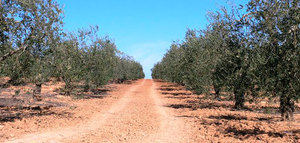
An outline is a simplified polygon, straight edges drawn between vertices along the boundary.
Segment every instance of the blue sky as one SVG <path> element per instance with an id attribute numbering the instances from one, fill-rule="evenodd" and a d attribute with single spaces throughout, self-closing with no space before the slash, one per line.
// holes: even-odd
<path id="1" fill-rule="evenodd" d="M 100 30 L 100 36 L 108 36 L 113 39 L 116 44 L 118 49 L 130 56 L 142 64 L 147 78 L 151 78 L 151 69 L 155 63 L 161 60 L 161 59 L 173 41 L 183 40 L 187 28 L 196 29 L 203 29 L 208 23 L 206 15 L 208 11 L 215 11 L 224 5 L 232 4 L 232 1 L 224 0 L 57 0 L 64 7 L 65 23 L 64 30 L 71 31 L 86 27 L 87 29 L 89 25 L 98 25 Z M 234 1 L 237 4 L 242 2 L 240 1 Z"/>

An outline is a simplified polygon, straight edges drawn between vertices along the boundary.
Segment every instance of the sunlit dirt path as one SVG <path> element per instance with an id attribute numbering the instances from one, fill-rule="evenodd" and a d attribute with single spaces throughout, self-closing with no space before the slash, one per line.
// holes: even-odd
<path id="1" fill-rule="evenodd" d="M 194 142 L 189 135 L 190 126 L 185 124 L 182 119 L 175 116 L 171 109 L 164 106 L 164 101 L 157 90 L 157 85 L 151 80 L 141 80 L 129 87 L 123 95 L 118 95 L 122 97 L 111 104 L 108 109 L 100 112 L 95 112 L 90 119 L 75 126 L 67 127 L 49 131 L 47 132 L 38 132 L 22 136 L 21 138 L 7 141 L 8 142 L 144 142 L 162 142 L 166 143 L 170 142 L 174 143 L 179 142 L 185 143 L 186 142 Z"/>

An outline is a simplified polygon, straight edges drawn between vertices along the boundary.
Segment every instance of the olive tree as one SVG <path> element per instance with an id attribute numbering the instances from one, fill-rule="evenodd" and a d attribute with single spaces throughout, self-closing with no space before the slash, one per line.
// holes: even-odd
<path id="1" fill-rule="evenodd" d="M 272 1 L 260 0 L 252 0 L 248 3 L 247 12 L 251 14 L 251 17 L 248 24 L 253 34 L 250 39 L 252 41 L 252 45 L 255 50 L 257 56 L 256 57 L 255 64 L 257 71 L 256 77 L 260 80 L 258 86 L 261 87 L 261 92 L 265 92 L 266 95 L 274 97 L 279 97 L 280 101 L 280 111 L 284 120 L 289 120 L 293 118 L 293 112 L 295 111 L 294 102 L 300 98 L 300 79 L 299 81 L 300 74 L 299 65 L 300 61 L 299 28 L 300 18 L 299 0 L 286 0 L 280 1 L 276 0 Z"/>
<path id="2" fill-rule="evenodd" d="M 51 72 L 48 66 L 49 64 L 48 56 L 58 40 L 61 32 L 61 23 L 62 25 L 61 16 L 62 12 L 60 6 L 55 1 L 49 0 L 4 0 L 0 6 L 1 16 L 1 34 L 0 32 L 1 40 L 1 44 L 0 61 L 3 68 L 6 75 L 10 76 L 12 83 L 18 83 L 23 77 L 28 79 L 36 84 L 36 88 L 34 91 L 34 97 L 40 93 L 42 83 L 46 81 L 51 74 Z"/>

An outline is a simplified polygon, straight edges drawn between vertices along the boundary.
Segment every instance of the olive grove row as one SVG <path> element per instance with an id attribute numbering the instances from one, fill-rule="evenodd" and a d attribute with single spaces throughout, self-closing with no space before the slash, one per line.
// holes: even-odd
<path id="1" fill-rule="evenodd" d="M 98 87 L 106 84 L 111 81 L 115 81 L 122 82 L 126 80 L 133 80 L 145 77 L 141 65 L 130 57 L 117 50 L 116 45 L 107 37 L 103 38 L 97 37 L 98 27 L 96 26 L 85 29 L 81 29 L 75 32 L 63 32 L 63 9 L 53 0 L 1 0 L 0 5 L 0 76 L 6 76 L 10 77 L 9 83 L 14 85 L 22 83 L 34 83 L 36 86 L 35 94 L 39 94 L 42 84 L 48 81 L 52 78 L 56 78 L 65 82 L 64 94 L 70 94 L 74 87 L 75 83 L 82 83 L 86 91 L 94 87 Z"/>
<path id="2" fill-rule="evenodd" d="M 252 101 L 260 97 L 266 97 L 272 99 L 279 99 L 280 105 L 280 109 L 283 119 L 292 119 L 295 108 L 295 103 L 299 100 L 300 94 L 300 56 L 299 33 L 300 17 L 299 0 L 251 0 L 245 5 L 241 5 L 237 8 L 233 6 L 230 10 L 223 8 L 217 12 L 209 14 L 209 24 L 206 29 L 196 30 L 188 30 L 184 41 L 180 43 L 174 43 L 165 55 L 161 62 L 157 63 L 152 70 L 152 77 L 155 79 L 161 79 L 178 83 L 200 94 L 207 93 L 213 89 L 216 95 L 218 99 L 221 91 L 234 94 L 235 108 L 240 109 L 244 107 L 244 104 L 247 100 Z"/>

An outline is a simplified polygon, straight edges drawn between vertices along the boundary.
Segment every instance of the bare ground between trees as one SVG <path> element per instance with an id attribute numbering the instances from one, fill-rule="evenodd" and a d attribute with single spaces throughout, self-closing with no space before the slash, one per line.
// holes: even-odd
<path id="1" fill-rule="evenodd" d="M 191 132 L 190 125 L 185 123 L 181 118 L 176 117 L 171 108 L 165 107 L 165 102 L 161 100 L 160 96 L 155 83 L 151 80 L 140 80 L 135 83 L 131 84 L 116 85 L 118 90 L 112 91 L 103 99 L 85 99 L 79 100 L 65 99 L 61 98 L 66 104 L 65 106 L 49 108 L 56 114 L 38 116 L 26 117 L 12 121 L 3 122 L 1 128 L 1 141 L 12 142 L 93 142 L 198 142 L 190 137 Z M 62 112 L 66 113 L 62 115 L 55 115 Z"/>
<path id="2" fill-rule="evenodd" d="M 229 97 L 222 97 L 222 101 L 215 100 L 203 95 L 195 95 L 190 92 L 185 90 L 184 87 L 175 84 L 162 82 L 158 81 L 159 89 L 166 99 L 168 97 L 168 103 L 166 106 L 175 109 L 179 117 L 183 118 L 193 124 L 194 128 L 198 128 L 197 134 L 203 135 L 207 142 L 293 142 L 297 143 L 300 142 L 300 119 L 299 104 L 297 104 L 294 121 L 281 121 L 281 117 L 278 111 L 279 105 L 274 103 L 272 104 L 268 104 L 264 101 L 257 103 L 246 103 L 246 109 L 241 111 L 237 111 L 233 108 L 235 103 L 227 99 Z"/>
<path id="3" fill-rule="evenodd" d="M 1 107 L 1 116 L 12 115 L 0 122 L 0 142 L 8 141 L 11 142 L 118 142 L 299 142 L 300 132 L 300 119 L 299 114 L 295 114 L 295 121 L 289 122 L 280 121 L 280 115 L 273 111 L 277 105 L 268 106 L 263 104 L 246 104 L 254 110 L 236 111 L 232 109 L 233 103 L 225 100 L 221 101 L 216 101 L 195 95 L 180 86 L 169 83 L 161 82 L 155 82 L 152 80 L 140 80 L 131 84 L 111 85 L 107 87 L 111 90 L 100 98 L 85 99 L 75 100 L 70 97 L 65 97 L 51 92 L 61 85 L 51 84 L 44 87 L 43 94 L 46 99 L 39 103 L 35 102 L 29 102 L 29 95 L 21 96 L 14 99 L 6 98 L 14 94 L 8 91 L 17 87 L 6 88 L 1 94 L 1 100 L 10 102 L 0 102 L 7 105 Z M 28 86 L 18 87 L 19 88 L 29 88 Z M 28 100 L 23 100 L 26 96 Z M 16 106 L 20 104 L 25 106 Z"/>

